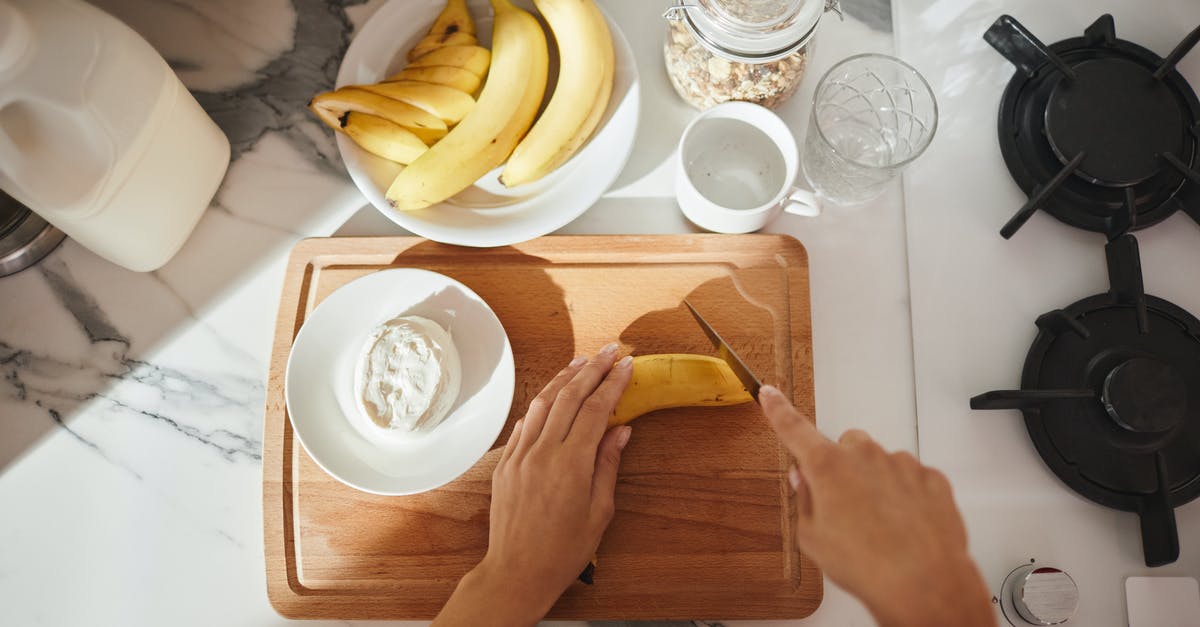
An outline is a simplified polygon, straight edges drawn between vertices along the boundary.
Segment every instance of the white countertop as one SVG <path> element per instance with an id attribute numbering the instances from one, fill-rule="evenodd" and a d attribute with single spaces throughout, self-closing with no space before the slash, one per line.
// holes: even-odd
<path id="1" fill-rule="evenodd" d="M 349 7 L 318 0 L 209 4 L 197 0 L 167 5 L 137 0 L 98 1 L 145 34 L 168 58 L 233 140 L 236 158 L 210 209 L 179 256 L 158 272 L 138 275 L 108 264 L 69 241 L 35 268 L 0 280 L 0 504 L 0 605 L 6 625 L 264 625 L 284 623 L 266 603 L 261 507 L 261 419 L 267 359 L 286 253 L 297 240 L 306 236 L 399 234 L 397 229 L 364 203 L 333 155 L 332 140 L 302 108 L 310 94 L 329 84 L 350 33 L 379 3 Z M 904 210 L 899 182 L 878 201 L 850 209 L 830 209 L 820 218 L 783 217 L 768 229 L 798 237 L 810 254 L 818 422 L 832 436 L 850 427 L 866 428 L 888 447 L 914 450 L 917 443 Z M 662 67 L 659 5 L 609 2 L 609 7 L 636 50 L 646 98 L 636 154 L 612 192 L 561 233 L 672 233 L 692 230 L 673 205 L 670 170 L 675 141 L 694 112 L 675 97 Z M 868 51 L 892 52 L 889 15 L 850 2 L 846 21 L 827 16 L 801 92 L 779 112 L 802 139 L 813 86 L 826 67 L 847 55 Z M 873 625 L 860 605 L 827 582 L 824 605 L 805 624 L 839 626 Z"/>

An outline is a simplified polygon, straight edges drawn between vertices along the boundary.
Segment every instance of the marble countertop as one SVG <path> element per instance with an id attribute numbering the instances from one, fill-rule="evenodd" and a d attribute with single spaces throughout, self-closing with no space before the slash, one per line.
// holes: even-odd
<path id="1" fill-rule="evenodd" d="M 174 260 L 151 274 L 128 273 L 68 241 L 36 267 L 0 280 L 0 504 L 0 602 L 7 625 L 264 625 L 284 623 L 267 604 L 262 550 L 261 483 L 262 412 L 266 367 L 286 254 L 296 241 L 307 236 L 399 234 L 398 229 L 365 203 L 340 164 L 331 135 L 304 108 L 311 95 L 331 86 L 348 41 L 381 1 L 265 0 L 246 2 L 99 0 L 95 3 L 125 20 L 160 50 L 232 141 L 234 159 L 222 186 L 191 238 Z M 829 211 L 819 218 L 782 217 L 767 230 L 794 235 L 810 253 L 818 422 L 831 436 L 851 427 L 867 428 L 889 447 L 916 450 L 916 428 L 903 194 L 898 181 L 882 198 L 863 206 Z M 662 69 L 660 3 L 608 2 L 609 9 L 635 48 L 646 101 L 636 153 L 609 194 L 561 233 L 673 233 L 693 230 L 674 205 L 670 169 L 677 137 L 695 112 L 676 98 Z M 799 94 L 779 112 L 802 139 L 813 88 L 826 67 L 852 53 L 893 50 L 890 9 L 885 1 L 845 1 L 846 18 L 827 18 Z M 825 603 L 806 625 L 873 625 L 859 604 L 827 582 Z"/>

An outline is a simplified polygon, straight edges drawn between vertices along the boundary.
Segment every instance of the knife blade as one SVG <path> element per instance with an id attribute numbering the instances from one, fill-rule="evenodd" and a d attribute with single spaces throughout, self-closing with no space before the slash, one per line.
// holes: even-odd
<path id="1" fill-rule="evenodd" d="M 759 402 L 759 391 L 762 386 L 760 381 L 731 347 L 703 317 L 690 302 L 685 299 L 684 302 L 712 344 L 718 351 L 720 356 L 730 367 L 739 380 L 755 401 Z"/>

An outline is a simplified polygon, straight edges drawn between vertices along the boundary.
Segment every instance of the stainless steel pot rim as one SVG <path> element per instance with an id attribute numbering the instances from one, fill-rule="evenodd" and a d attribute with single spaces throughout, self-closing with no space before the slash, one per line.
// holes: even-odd
<path id="1" fill-rule="evenodd" d="M 67 236 L 39 216 L 4 194 L 2 199 L 8 208 L 15 207 L 19 208 L 5 224 L 0 224 L 0 277 L 11 275 L 35 264 L 56 248 Z"/>

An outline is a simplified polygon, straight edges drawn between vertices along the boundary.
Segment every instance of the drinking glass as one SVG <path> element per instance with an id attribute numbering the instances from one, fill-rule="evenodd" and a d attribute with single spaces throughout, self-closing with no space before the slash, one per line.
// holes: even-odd
<path id="1" fill-rule="evenodd" d="M 835 204 L 852 204 L 866 201 L 880 195 L 889 180 L 924 152 L 934 135 L 937 123 L 937 105 L 930 86 L 916 70 L 899 59 L 881 54 L 863 54 L 850 57 L 838 63 L 823 76 L 816 89 L 809 128 L 802 155 L 802 166 L 806 179 L 819 195 Z"/>

